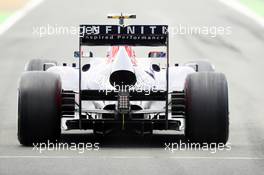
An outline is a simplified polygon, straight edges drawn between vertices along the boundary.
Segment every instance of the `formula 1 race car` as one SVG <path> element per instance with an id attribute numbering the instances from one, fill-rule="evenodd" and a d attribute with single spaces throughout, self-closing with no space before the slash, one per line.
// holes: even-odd
<path id="1" fill-rule="evenodd" d="M 54 141 L 60 138 L 62 128 L 69 130 L 93 130 L 95 135 L 105 135 L 114 132 L 131 132 L 143 135 L 152 134 L 154 130 L 164 130 L 181 131 L 190 142 L 227 143 L 229 131 L 228 89 L 225 74 L 216 72 L 214 66 L 206 61 L 196 61 L 183 64 L 175 64 L 170 67 L 169 44 L 169 34 L 167 25 L 124 25 L 124 19 L 135 18 L 135 15 L 122 15 L 116 16 L 107 16 L 110 18 L 119 19 L 119 25 L 80 25 L 79 48 L 74 54 L 78 59 L 78 63 L 71 66 L 59 65 L 55 60 L 41 59 L 33 59 L 27 63 L 25 70 L 20 79 L 18 91 L 18 140 L 23 145 L 31 145 L 36 142 Z M 135 53 L 134 46 L 157 47 L 163 47 L 165 51 L 151 51 L 146 58 L 138 58 Z M 90 46 L 110 46 L 104 58 L 97 58 L 89 51 L 87 55 L 84 49 Z M 90 61 L 84 64 L 84 60 Z"/>

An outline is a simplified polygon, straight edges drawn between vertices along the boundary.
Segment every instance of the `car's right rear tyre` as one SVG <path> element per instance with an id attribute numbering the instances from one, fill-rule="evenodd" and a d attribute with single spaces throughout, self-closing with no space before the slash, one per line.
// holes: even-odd
<path id="1" fill-rule="evenodd" d="M 19 84 L 18 97 L 18 139 L 21 144 L 30 146 L 34 143 L 40 143 L 50 141 L 54 141 L 60 137 L 61 129 L 61 121 L 60 117 L 61 111 L 61 81 L 59 75 L 53 74 L 55 73 L 36 71 L 31 72 L 24 72 L 21 77 Z"/>
<path id="2" fill-rule="evenodd" d="M 227 81 L 223 73 L 207 72 L 201 72 L 199 73 L 194 73 L 187 76 L 185 87 L 186 99 L 186 135 L 188 139 L 192 142 L 221 143 L 226 143 L 228 139 L 229 131 L 229 122 L 228 99 L 228 92 Z"/>

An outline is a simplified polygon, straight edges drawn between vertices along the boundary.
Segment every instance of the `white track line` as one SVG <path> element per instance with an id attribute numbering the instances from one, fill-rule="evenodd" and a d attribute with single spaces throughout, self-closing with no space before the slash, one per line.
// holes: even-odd
<path id="1" fill-rule="evenodd" d="M 89 159 L 93 158 L 106 159 L 155 159 L 158 157 L 150 156 L 16 156 L 2 155 L 1 157 L 0 155 L 0 159 L 28 159 L 32 158 L 37 159 Z M 196 159 L 218 160 L 264 160 L 264 157 L 255 157 L 237 156 L 220 156 L 216 157 L 202 156 L 171 156 L 169 157 L 161 157 L 162 159 L 166 158 L 173 159 L 191 160 Z"/>
<path id="2" fill-rule="evenodd" d="M 241 13 L 250 18 L 263 27 L 264 27 L 264 18 L 258 15 L 248 8 L 242 4 L 237 0 L 217 0 L 220 2 L 236 10 Z"/>
<path id="3" fill-rule="evenodd" d="M 21 19 L 29 12 L 37 6 L 42 2 L 45 0 L 32 0 L 27 3 L 26 3 L 24 7 L 23 7 L 19 10 L 9 17 L 1 24 L 0 25 L 0 35 L 4 34 L 4 33 L 18 21 Z"/>

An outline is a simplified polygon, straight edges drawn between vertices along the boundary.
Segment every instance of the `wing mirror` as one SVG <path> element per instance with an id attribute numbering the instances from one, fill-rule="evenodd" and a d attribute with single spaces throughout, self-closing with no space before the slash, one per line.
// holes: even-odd
<path id="1" fill-rule="evenodd" d="M 93 57 L 93 53 L 90 51 L 88 52 L 82 52 L 82 58 L 92 58 Z M 79 58 L 80 56 L 80 52 L 78 51 L 74 51 L 74 58 Z"/>
<path id="2" fill-rule="evenodd" d="M 166 57 L 166 53 L 161 51 L 152 51 L 148 53 L 148 57 L 151 58 L 162 58 Z"/>

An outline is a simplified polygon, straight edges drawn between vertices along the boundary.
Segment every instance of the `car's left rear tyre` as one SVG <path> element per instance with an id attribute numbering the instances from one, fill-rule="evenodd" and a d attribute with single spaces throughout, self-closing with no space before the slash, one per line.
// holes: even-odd
<path id="1" fill-rule="evenodd" d="M 53 142 L 60 137 L 61 129 L 61 120 L 60 116 L 61 112 L 61 81 L 59 75 L 54 74 L 54 73 L 38 71 L 31 72 L 26 72 L 22 75 L 19 83 L 18 98 L 18 139 L 21 144 L 29 146 L 35 143 L 40 143 L 49 141 Z"/>

